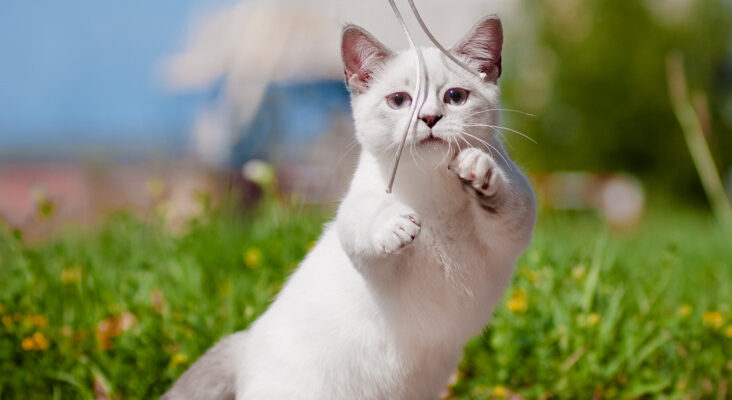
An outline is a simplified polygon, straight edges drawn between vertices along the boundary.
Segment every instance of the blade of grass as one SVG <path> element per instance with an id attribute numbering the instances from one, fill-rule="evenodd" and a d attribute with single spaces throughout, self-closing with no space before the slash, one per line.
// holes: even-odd
<path id="1" fill-rule="evenodd" d="M 629 368 L 630 370 L 634 370 L 648 357 L 656 350 L 671 339 L 671 335 L 666 332 L 661 332 L 657 337 L 648 342 L 636 352 L 634 352 L 634 357 L 630 357 Z"/>
<path id="2" fill-rule="evenodd" d="M 81 381 L 71 374 L 66 372 L 58 371 L 60 372 L 49 373 L 48 377 L 55 380 L 66 383 L 70 385 L 76 389 L 81 395 L 80 397 L 89 399 L 94 398 L 93 392 L 88 389 Z"/>
<path id="3" fill-rule="evenodd" d="M 592 260 L 592 266 L 585 283 L 582 300 L 582 309 L 585 313 L 589 312 L 592 308 L 599 281 L 600 270 L 602 266 L 604 250 L 606 249 L 607 243 L 606 238 L 604 237 L 598 241 Z"/>

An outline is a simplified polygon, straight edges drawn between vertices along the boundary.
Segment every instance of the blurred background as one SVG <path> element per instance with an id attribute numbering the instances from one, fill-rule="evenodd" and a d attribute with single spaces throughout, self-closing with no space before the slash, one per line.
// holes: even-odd
<path id="1" fill-rule="evenodd" d="M 340 30 L 345 22 L 360 24 L 394 50 L 408 47 L 387 1 L 343 0 L 67 0 L 62 2 L 2 0 L 0 4 L 0 399 L 156 399 L 201 354 L 224 335 L 247 327 L 264 311 L 317 238 L 348 184 L 358 153 L 339 54 Z M 540 213 L 531 245 L 518 261 L 513 282 L 489 326 L 466 345 L 462 361 L 441 395 L 445 399 L 728 399 L 732 389 L 732 213 L 729 198 L 732 188 L 732 0 L 414 0 L 428 26 L 446 46 L 458 41 L 482 15 L 499 14 L 505 30 L 502 85 L 502 133 L 513 158 L 528 171 L 539 198 Z M 428 44 L 402 0 L 398 2 L 419 44 Z"/>
<path id="2" fill-rule="evenodd" d="M 281 191 L 299 193 L 305 201 L 334 204 L 349 178 L 358 149 L 354 146 L 348 94 L 343 85 L 339 53 L 340 27 L 347 22 L 359 23 L 392 48 L 403 49 L 407 44 L 387 3 L 342 0 L 274 1 L 252 0 L 171 0 L 106 3 L 84 0 L 43 4 L 12 0 L 0 3 L 0 213 L 10 224 L 41 233 L 66 222 L 90 223 L 114 208 L 149 210 L 165 199 L 170 214 L 183 219 L 197 208 L 190 198 L 193 191 L 215 192 L 245 185 L 240 173 L 245 162 L 258 158 L 274 166 Z M 503 134 L 515 159 L 531 174 L 545 208 L 596 209 L 621 226 L 636 224 L 651 200 L 707 207 L 708 202 L 670 99 L 667 60 L 675 51 L 685 69 L 680 76 L 689 87 L 684 99 L 692 109 L 727 193 L 732 183 L 732 0 L 567 0 L 542 2 L 465 0 L 450 2 L 421 0 L 418 4 L 428 25 L 447 46 L 461 37 L 482 14 L 499 13 L 506 31 L 501 82 L 504 108 L 519 110 L 502 115 Z M 39 221 L 37 209 L 53 210 L 53 221 Z M 428 43 L 411 18 L 407 18 L 423 45 Z"/>

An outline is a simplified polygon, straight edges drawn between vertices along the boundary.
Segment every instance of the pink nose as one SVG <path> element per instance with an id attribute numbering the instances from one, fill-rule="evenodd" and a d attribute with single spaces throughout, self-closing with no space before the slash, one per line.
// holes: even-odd
<path id="1" fill-rule="evenodd" d="M 427 116 L 422 116 L 420 119 L 426 123 L 429 128 L 432 128 L 442 117 L 442 115 L 425 115 Z"/>

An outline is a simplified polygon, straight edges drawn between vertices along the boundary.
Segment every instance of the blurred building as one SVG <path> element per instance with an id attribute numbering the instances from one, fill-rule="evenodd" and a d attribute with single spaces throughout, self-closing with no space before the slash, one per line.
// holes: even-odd
<path id="1" fill-rule="evenodd" d="M 171 90 L 187 93 L 213 87 L 219 88 L 216 98 L 200 110 L 193 128 L 193 147 L 201 158 L 210 163 L 221 165 L 235 159 L 238 164 L 246 153 L 260 152 L 260 156 L 270 160 L 270 153 L 262 154 L 262 149 L 243 149 L 249 144 L 257 146 L 263 140 L 287 148 L 289 139 L 300 140 L 308 124 L 329 130 L 323 116 L 336 109 L 347 110 L 347 98 L 342 87 L 343 71 L 340 55 L 340 32 L 345 23 L 355 23 L 369 30 L 381 41 L 391 48 L 402 49 L 409 47 L 387 1 L 377 2 L 322 0 L 295 1 L 291 0 L 245 0 L 201 16 L 195 20 L 185 50 L 166 59 L 167 82 Z M 420 12 L 436 36 L 447 46 L 455 42 L 483 16 L 495 13 L 506 15 L 518 9 L 517 3 L 506 0 L 487 2 L 479 0 L 459 0 L 447 3 L 439 0 L 424 0 L 419 2 Z M 427 43 L 404 2 L 398 2 L 421 43 Z M 281 131 L 275 132 L 271 126 L 257 127 L 258 123 L 272 123 L 276 114 Z M 246 138 L 250 133 L 266 133 L 275 137 L 261 138 Z M 311 131 L 308 135 L 313 145 L 319 132 Z M 236 141 L 238 148 L 229 160 L 230 148 Z M 287 107 L 287 115 L 275 109 L 280 105 Z M 289 101 L 286 96 L 301 97 L 301 102 Z M 285 161 L 281 152 L 276 161 Z M 284 103 L 271 103 L 275 97 Z M 301 117 L 292 121 L 291 114 Z M 268 152 L 275 147 L 265 146 Z M 325 101 L 319 105 L 311 101 Z"/>
<path id="2" fill-rule="evenodd" d="M 405 49 L 408 44 L 386 1 L 326 0 L 163 0 L 153 2 L 117 3 L 72 0 L 62 3 L 0 2 L 0 181 L 0 216 L 18 225 L 35 219 L 44 199 L 55 205 L 55 217 L 78 221 L 122 206 L 151 211 L 159 205 L 144 182 L 162 182 L 169 188 L 225 185 L 247 160 L 262 159 L 276 164 L 282 190 L 301 192 L 306 200 L 335 202 L 349 178 L 357 155 L 340 57 L 340 33 L 344 22 L 361 25 L 392 49 Z M 704 124 L 711 149 L 721 172 L 732 166 L 732 55 L 732 2 L 728 0 L 625 0 L 617 2 L 562 0 L 544 2 L 465 0 L 419 0 L 417 4 L 427 24 L 446 47 L 457 41 L 482 15 L 499 14 L 505 27 L 504 70 L 501 78 L 503 106 L 520 112 L 506 111 L 501 118 L 513 157 L 536 177 L 548 207 L 599 209 L 605 214 L 635 215 L 646 195 L 635 177 L 680 196 L 703 201 L 703 193 L 668 98 L 664 63 L 670 50 L 684 54 L 694 101 L 706 110 Z M 403 1 L 398 1 L 419 44 L 428 44 Z M 619 197 L 634 207 L 609 210 Z M 538 144 L 525 140 L 517 132 L 531 136 Z M 581 171 L 555 174 L 551 171 Z"/>

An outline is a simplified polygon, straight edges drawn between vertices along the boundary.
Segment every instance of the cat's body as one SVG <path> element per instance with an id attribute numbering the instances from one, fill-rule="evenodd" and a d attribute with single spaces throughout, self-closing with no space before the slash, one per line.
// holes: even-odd
<path id="1" fill-rule="evenodd" d="M 391 53 L 358 27 L 348 26 L 344 31 L 343 49 L 347 83 L 351 89 L 357 136 L 363 148 L 355 176 L 335 218 L 267 311 L 248 330 L 224 339 L 192 366 L 163 398 L 170 399 L 435 399 L 460 358 L 463 345 L 469 337 L 481 331 L 509 283 L 516 258 L 528 244 L 534 224 L 535 202 L 531 188 L 490 128 L 476 125 L 496 125 L 498 89 L 495 81 L 500 73 L 501 22 L 491 17 L 478 25 L 454 51 L 478 70 L 486 73 L 485 81 L 464 72 L 436 49 L 423 49 L 428 79 L 428 94 L 417 128 L 410 136 L 392 194 L 385 193 L 395 148 L 409 112 L 393 95 L 412 91 L 416 75 L 413 52 Z"/>

